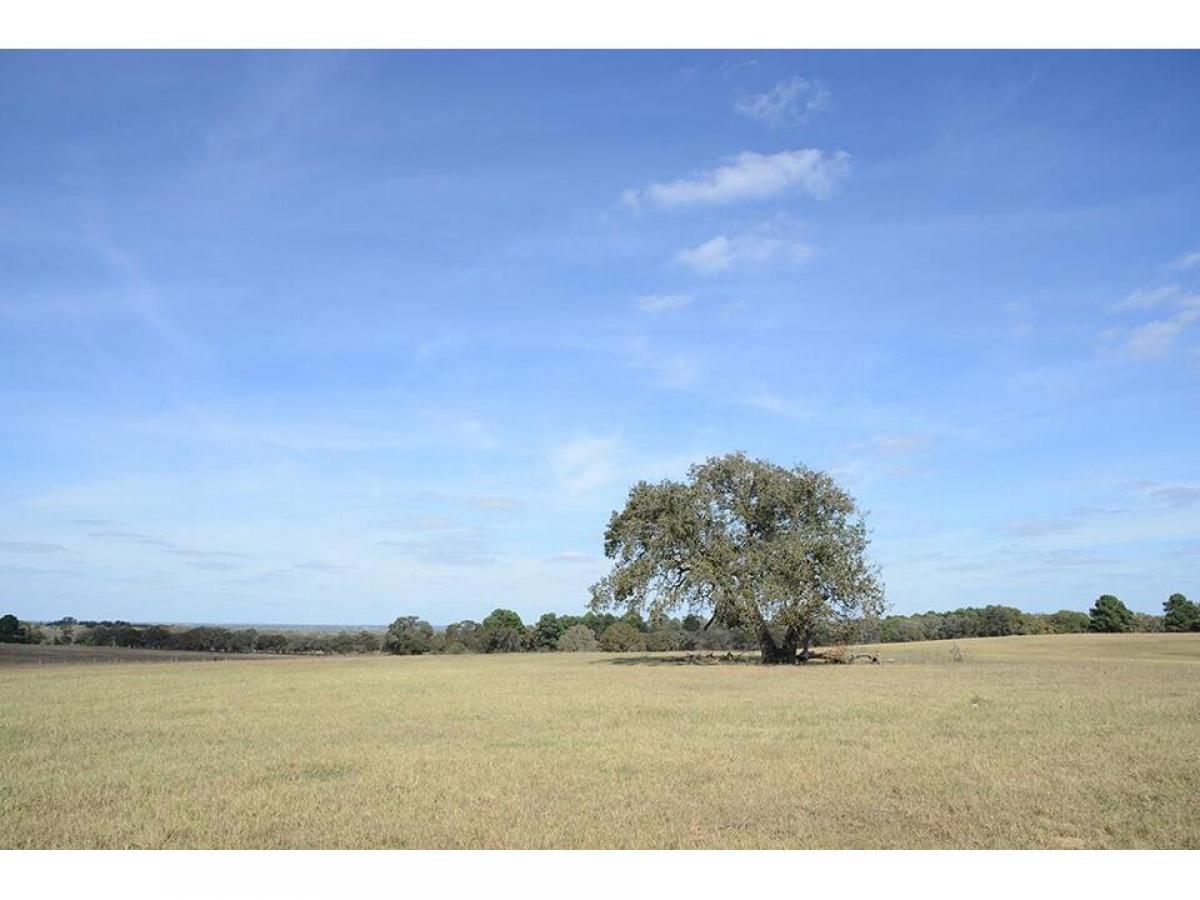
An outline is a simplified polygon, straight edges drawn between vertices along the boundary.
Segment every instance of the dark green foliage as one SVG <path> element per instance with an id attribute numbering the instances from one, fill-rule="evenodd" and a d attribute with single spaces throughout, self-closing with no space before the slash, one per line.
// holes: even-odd
<path id="1" fill-rule="evenodd" d="M 520 617 L 515 611 L 505 609 L 496 609 L 483 620 L 480 627 L 483 649 L 485 653 L 504 652 L 517 652 L 525 648 L 526 640 L 526 629 Z"/>
<path id="2" fill-rule="evenodd" d="M 14 614 L 6 614 L 0 618 L 0 643 L 27 643 L 30 638 L 27 631 Z"/>
<path id="3" fill-rule="evenodd" d="M 1135 623 L 1133 613 L 1115 596 L 1106 594 L 1099 597 L 1089 612 L 1089 631 L 1103 633 L 1124 633 L 1133 631 Z"/>
<path id="4" fill-rule="evenodd" d="M 595 638 L 597 639 L 618 619 L 615 615 L 606 612 L 600 613 L 590 610 L 581 617 L 581 622 L 592 630 Z"/>
<path id="5" fill-rule="evenodd" d="M 1086 613 L 1069 610 L 1061 610 L 1052 614 L 1048 618 L 1052 633 L 1057 634 L 1082 633 L 1087 632 L 1090 621 L 1089 617 Z"/>
<path id="6" fill-rule="evenodd" d="M 1173 593 L 1164 604 L 1164 614 L 1163 619 L 1164 629 L 1169 632 L 1179 632 L 1200 631 L 1200 606 L 1190 601 L 1182 593 Z"/>
<path id="7" fill-rule="evenodd" d="M 447 626 L 442 635 L 446 647 L 457 644 L 463 648 L 462 652 L 484 652 L 484 636 L 480 624 L 472 620 L 465 620 Z"/>
<path id="8" fill-rule="evenodd" d="M 623 619 L 610 625 L 599 639 L 600 649 L 612 652 L 646 650 L 646 640 L 645 635 L 629 622 Z"/>
<path id="9" fill-rule="evenodd" d="M 566 631 L 566 627 L 555 613 L 546 613 L 541 616 L 534 627 L 530 643 L 532 649 L 540 651 L 552 651 L 557 650 L 558 641 L 562 634 Z"/>
<path id="10" fill-rule="evenodd" d="M 287 646 L 287 639 L 285 635 L 276 633 L 259 634 L 257 645 L 258 652 L 273 653 L 281 653 L 286 652 Z"/>
<path id="11" fill-rule="evenodd" d="M 980 630 L 983 636 L 1006 636 L 1024 633 L 1023 615 L 1020 610 L 1012 607 L 993 605 L 984 608 Z"/>
<path id="12" fill-rule="evenodd" d="M 383 648 L 389 653 L 397 655 L 421 655 L 431 651 L 433 641 L 434 631 L 429 623 L 414 616 L 399 617 L 389 626 L 383 641 Z"/>

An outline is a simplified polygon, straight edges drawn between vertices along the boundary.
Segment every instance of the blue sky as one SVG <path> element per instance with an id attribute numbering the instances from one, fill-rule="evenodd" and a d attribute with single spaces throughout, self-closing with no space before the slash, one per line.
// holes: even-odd
<path id="1" fill-rule="evenodd" d="M 1200 58 L 1195 54 L 668 53 L 503 54 L 0 54 L 0 606 L 25 618 L 98 617 L 177 621 L 382 623 L 411 612 L 440 624 L 507 606 L 525 614 L 581 611 L 589 584 L 603 574 L 602 529 L 635 480 L 682 476 L 689 463 L 729 450 L 831 470 L 869 511 L 874 550 L 895 612 L 1003 602 L 1031 610 L 1084 609 L 1103 591 L 1151 612 L 1175 589 L 1200 595 L 1200 115 Z"/>

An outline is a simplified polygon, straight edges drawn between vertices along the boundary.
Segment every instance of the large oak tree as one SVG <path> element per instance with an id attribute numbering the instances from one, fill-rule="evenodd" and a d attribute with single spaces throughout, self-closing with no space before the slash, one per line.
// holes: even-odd
<path id="1" fill-rule="evenodd" d="M 788 468 L 736 454 L 716 457 L 691 467 L 685 481 L 640 482 L 631 489 L 624 510 L 614 513 L 605 532 L 605 554 L 616 562 L 609 575 L 592 587 L 592 609 L 622 608 L 664 614 L 680 608 L 711 613 L 711 620 L 731 627 L 752 628 L 760 640 L 763 663 L 807 662 L 816 633 L 883 612 L 883 591 L 876 568 L 867 560 L 868 537 L 865 522 L 852 497 L 840 488 L 829 475 L 800 466 Z"/>

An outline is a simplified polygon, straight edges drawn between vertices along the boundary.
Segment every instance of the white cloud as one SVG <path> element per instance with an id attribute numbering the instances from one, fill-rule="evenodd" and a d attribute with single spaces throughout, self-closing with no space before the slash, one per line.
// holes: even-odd
<path id="1" fill-rule="evenodd" d="M 830 94 L 827 88 L 820 83 L 797 76 L 779 83 L 766 93 L 745 95 L 738 99 L 735 108 L 738 113 L 775 127 L 790 124 L 800 124 L 806 121 L 809 114 L 823 110 L 828 106 Z"/>
<path id="2" fill-rule="evenodd" d="M 800 190 L 816 198 L 828 196 L 849 171 L 850 156 L 842 151 L 828 154 L 818 149 L 809 148 L 766 155 L 746 150 L 719 167 L 697 174 L 691 178 L 652 184 L 642 190 L 627 189 L 622 196 L 623 202 L 635 208 L 645 203 L 662 208 L 677 208 L 720 205 L 740 201 L 765 199 L 789 190 Z"/>
<path id="3" fill-rule="evenodd" d="M 642 312 L 652 314 L 680 310 L 690 305 L 694 299 L 693 295 L 683 294 L 653 294 L 640 296 L 635 302 Z"/>
<path id="4" fill-rule="evenodd" d="M 619 475 L 617 460 L 619 452 L 619 442 L 615 439 L 608 439 L 584 437 L 565 442 L 552 450 L 549 459 L 551 470 L 559 484 L 567 492 L 573 494 L 583 493 L 613 482 Z"/>
<path id="5" fill-rule="evenodd" d="M 1200 267 L 1200 248 L 1181 257 L 1171 264 L 1171 268 L 1183 270 Z"/>
<path id="6" fill-rule="evenodd" d="M 1131 331 L 1126 350 L 1133 356 L 1144 359 L 1162 358 L 1170 352 L 1179 336 L 1200 317 L 1200 308 L 1186 309 L 1173 316 L 1144 323 Z"/>
<path id="7" fill-rule="evenodd" d="M 1131 327 L 1114 327 L 1103 330 L 1101 337 L 1105 342 L 1117 342 L 1129 357 L 1146 360 L 1164 358 L 1172 352 L 1180 336 L 1200 318 L 1200 293 L 1187 290 L 1175 283 L 1155 287 L 1138 289 L 1110 307 L 1111 312 L 1148 314 L 1155 310 L 1158 316 Z"/>
<path id="8" fill-rule="evenodd" d="M 758 268 L 775 263 L 800 263 L 811 257 L 814 251 L 809 244 L 761 231 L 730 235 L 720 235 L 693 247 L 682 250 L 676 256 L 676 261 L 703 275 L 715 275 L 737 268 Z"/>
<path id="9" fill-rule="evenodd" d="M 1188 305 L 1200 300 L 1200 296 L 1187 294 L 1177 285 L 1172 284 L 1153 288 L 1141 288 L 1132 292 L 1123 299 L 1112 306 L 1113 311 L 1129 311 L 1153 309 L 1168 304 Z"/>
<path id="10" fill-rule="evenodd" d="M 0 541 L 0 551 L 8 551 L 20 553 L 33 553 L 37 554 L 66 552 L 67 548 L 59 544 L 39 541 L 26 541 L 22 540 L 12 541 Z"/>
<path id="11" fill-rule="evenodd" d="M 553 555 L 547 558 L 547 562 L 562 563 L 588 563 L 593 562 L 597 559 L 594 555 L 588 554 L 573 550 L 568 550 Z"/>
<path id="12" fill-rule="evenodd" d="M 750 393 L 737 397 L 735 401 L 748 406 L 787 418 L 798 419 L 809 419 L 813 414 L 813 410 L 809 407 L 784 397 L 777 393 L 769 390 L 757 390 Z"/>
<path id="13" fill-rule="evenodd" d="M 883 454 L 905 454 L 924 449 L 929 443 L 929 438 L 924 435 L 908 433 L 890 433 L 877 435 L 861 446 Z"/>
<path id="14" fill-rule="evenodd" d="M 519 509 L 524 505 L 522 501 L 513 498 L 502 496 L 476 496 L 468 498 L 469 503 L 479 509 L 492 512 L 509 512 Z"/>

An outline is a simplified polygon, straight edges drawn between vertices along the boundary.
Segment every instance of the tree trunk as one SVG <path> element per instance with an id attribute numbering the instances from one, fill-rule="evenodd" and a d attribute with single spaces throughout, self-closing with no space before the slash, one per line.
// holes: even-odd
<path id="1" fill-rule="evenodd" d="M 785 633 L 781 642 L 777 643 L 772 635 L 768 626 L 763 622 L 758 629 L 761 648 L 761 663 L 765 665 L 790 664 L 795 664 L 797 660 L 797 648 L 799 641 L 798 637 L 791 628 Z"/>
<path id="2" fill-rule="evenodd" d="M 799 655 L 799 662 L 806 663 L 812 656 L 811 646 L 813 639 L 813 632 L 809 630 L 804 631 L 803 645 Z"/>

